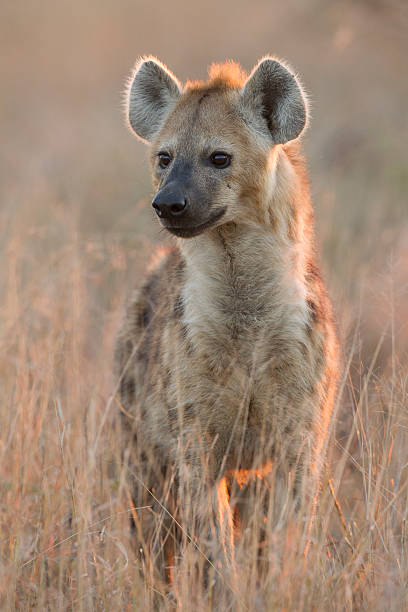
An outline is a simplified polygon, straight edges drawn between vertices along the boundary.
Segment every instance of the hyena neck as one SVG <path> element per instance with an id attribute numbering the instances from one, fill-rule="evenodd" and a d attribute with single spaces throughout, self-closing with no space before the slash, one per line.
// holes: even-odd
<path id="1" fill-rule="evenodd" d="M 235 349 L 242 350 L 242 343 L 255 341 L 264 334 L 285 333 L 285 329 L 294 329 L 307 318 L 307 305 L 306 269 L 312 254 L 312 238 L 309 230 L 311 210 L 306 188 L 287 154 L 274 167 L 275 175 L 267 177 L 268 188 L 263 201 L 254 201 L 254 219 L 240 223 L 228 223 L 191 240 L 181 241 L 180 247 L 185 260 L 186 281 L 183 292 L 185 311 L 185 321 L 192 341 L 208 354 L 207 341 L 217 342 L 224 347 L 224 352 Z"/>

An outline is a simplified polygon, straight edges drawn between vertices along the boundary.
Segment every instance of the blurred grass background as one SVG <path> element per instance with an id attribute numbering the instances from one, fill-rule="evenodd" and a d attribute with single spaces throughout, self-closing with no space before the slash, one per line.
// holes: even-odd
<path id="1" fill-rule="evenodd" d="M 144 586 L 125 573 L 127 586 L 107 594 L 104 585 L 115 576 L 118 551 L 125 558 L 117 540 L 127 529 L 126 501 L 122 501 L 124 484 L 114 476 L 113 463 L 120 463 L 110 394 L 112 390 L 112 348 L 123 302 L 132 287 L 138 283 L 158 246 L 165 242 L 150 208 L 151 188 L 145 148 L 126 129 L 122 107 L 123 85 L 138 55 L 155 54 L 181 79 L 205 78 L 207 64 L 231 58 L 240 61 L 247 71 L 267 52 L 287 60 L 297 70 L 311 97 L 312 121 L 304 141 L 310 174 L 323 267 L 334 303 L 346 359 L 352 349 L 348 389 L 344 392 L 339 414 L 337 446 L 355 424 L 355 411 L 369 371 L 371 381 L 405 419 L 408 339 L 408 125 L 407 101 L 408 13 L 406 1 L 260 0 L 252 4 L 242 1 L 153 3 L 142 0 L 67 2 L 2 0 L 0 7 L 0 135 L 0 318 L 0 400 L 1 506 L 2 605 L 7 609 L 113 609 L 141 601 Z M 111 527 L 111 547 L 101 561 L 90 560 L 84 540 L 78 536 L 76 562 L 71 550 L 52 560 L 54 542 L 88 530 L 91 523 L 106 515 L 118 515 Z M 345 468 L 336 484 L 344 486 L 343 511 L 350 517 L 360 492 Z M 400 591 L 384 578 L 381 587 L 366 608 L 381 604 L 385 592 L 401 603 Z M 356 433 L 348 448 L 360 465 L 363 451 Z M 366 427 L 374 424 L 367 407 Z M 387 430 L 388 453 L 394 435 Z M 338 590 L 339 607 L 346 596 Z M 51 546 L 49 556 L 38 554 Z M 404 455 L 395 461 L 400 470 Z"/>

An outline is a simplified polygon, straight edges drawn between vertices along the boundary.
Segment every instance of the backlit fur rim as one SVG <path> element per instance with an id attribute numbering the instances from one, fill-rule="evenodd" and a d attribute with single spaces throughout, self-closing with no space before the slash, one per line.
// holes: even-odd
<path id="1" fill-rule="evenodd" d="M 126 78 L 123 91 L 121 104 L 125 117 L 125 122 L 128 129 L 134 134 L 134 130 L 129 121 L 129 113 L 130 93 L 132 85 L 136 75 L 144 63 L 149 62 L 155 63 L 175 81 L 181 94 L 183 90 L 183 86 L 179 80 L 166 65 L 153 55 L 148 55 L 139 57 L 135 64 L 130 75 Z M 148 140 L 141 138 L 138 134 L 138 139 L 144 143 L 149 144 Z"/>
<path id="2" fill-rule="evenodd" d="M 177 84 L 181 94 L 183 91 L 183 86 L 179 80 L 169 68 L 155 56 L 151 55 L 141 56 L 138 60 L 137 60 L 131 73 L 126 79 L 123 92 L 121 105 L 125 116 L 125 122 L 128 129 L 134 134 L 134 131 L 129 120 L 129 110 L 130 90 L 135 77 L 143 63 L 150 61 L 154 62 L 164 70 Z M 263 61 L 270 60 L 280 63 L 294 78 L 302 94 L 304 100 L 306 111 L 306 118 L 305 125 L 299 137 L 301 137 L 308 128 L 310 123 L 311 111 L 311 104 L 310 97 L 305 88 L 299 76 L 287 61 L 272 55 L 267 54 L 258 60 L 246 79 L 241 90 L 242 92 L 247 82 L 253 75 Z M 226 60 L 225 62 L 219 63 L 213 63 L 209 65 L 208 72 L 211 80 L 212 73 L 216 81 L 218 73 L 225 69 L 228 70 L 228 65 L 236 67 L 237 65 L 241 68 L 239 64 L 233 60 Z M 150 142 L 138 136 L 138 139 L 147 144 Z M 187 85 L 195 83 L 187 81 Z M 242 68 L 242 74 L 246 73 Z"/>
<path id="3" fill-rule="evenodd" d="M 299 76 L 292 67 L 289 62 L 276 56 L 267 54 L 259 60 L 251 71 L 241 91 L 243 91 L 247 81 L 251 78 L 262 62 L 266 60 L 271 60 L 277 62 L 283 66 L 294 78 L 301 92 L 302 96 L 304 100 L 306 112 L 306 118 L 305 125 L 301 133 L 298 138 L 302 136 L 308 128 L 310 123 L 311 111 L 311 102 L 310 97 L 303 84 Z"/>

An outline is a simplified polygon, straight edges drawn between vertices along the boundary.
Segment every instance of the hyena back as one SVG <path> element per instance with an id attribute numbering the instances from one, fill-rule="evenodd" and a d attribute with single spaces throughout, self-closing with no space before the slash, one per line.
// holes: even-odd
<path id="1" fill-rule="evenodd" d="M 330 305 L 317 265 L 313 241 L 313 216 L 306 173 L 298 139 L 307 123 L 307 104 L 299 81 L 284 64 L 268 57 L 260 61 L 248 78 L 236 63 L 211 66 L 209 82 L 180 82 L 155 58 L 144 58 L 137 64 L 129 87 L 128 114 L 130 125 L 138 137 L 150 143 L 150 159 L 155 193 L 153 205 L 163 227 L 176 237 L 174 245 L 131 300 L 117 341 L 116 360 L 121 402 L 138 504 L 153 503 L 151 495 L 173 513 L 179 504 L 183 478 L 187 480 L 193 511 L 199 512 L 194 498 L 205 488 L 216 492 L 222 477 L 237 470 L 250 471 L 272 465 L 287 484 L 287 475 L 295 472 L 294 487 L 300 487 L 305 474 L 318 480 L 336 387 L 337 345 Z"/>

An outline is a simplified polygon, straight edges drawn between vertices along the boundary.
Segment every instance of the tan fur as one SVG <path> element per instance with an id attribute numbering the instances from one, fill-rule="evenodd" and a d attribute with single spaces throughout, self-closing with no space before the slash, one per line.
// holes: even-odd
<path id="1" fill-rule="evenodd" d="M 166 496 L 166 473 L 175 472 L 177 488 L 187 465 L 190 491 L 193 498 L 204 482 L 215 491 L 221 478 L 230 471 L 260 469 L 272 461 L 282 475 L 294 470 L 298 487 L 304 474 L 319 473 L 335 393 L 337 372 L 337 344 L 329 301 L 316 264 L 313 241 L 313 216 L 306 173 L 298 141 L 271 146 L 260 118 L 243 103 L 246 77 L 238 66 L 233 64 L 212 67 L 208 83 L 188 83 L 177 103 L 152 141 L 151 154 L 154 187 L 159 188 L 162 180 L 157 173 L 156 156 L 159 150 L 171 150 L 192 159 L 194 180 L 201 182 L 199 151 L 233 150 L 233 165 L 227 179 L 216 186 L 207 198 L 215 208 L 226 205 L 226 213 L 217 224 L 192 239 L 175 239 L 175 245 L 131 301 L 117 343 L 116 364 L 121 383 L 120 397 L 135 464 L 146 466 L 140 476 L 148 488 L 154 487 L 157 495 Z M 175 489 L 172 504 L 179 494 Z"/>

